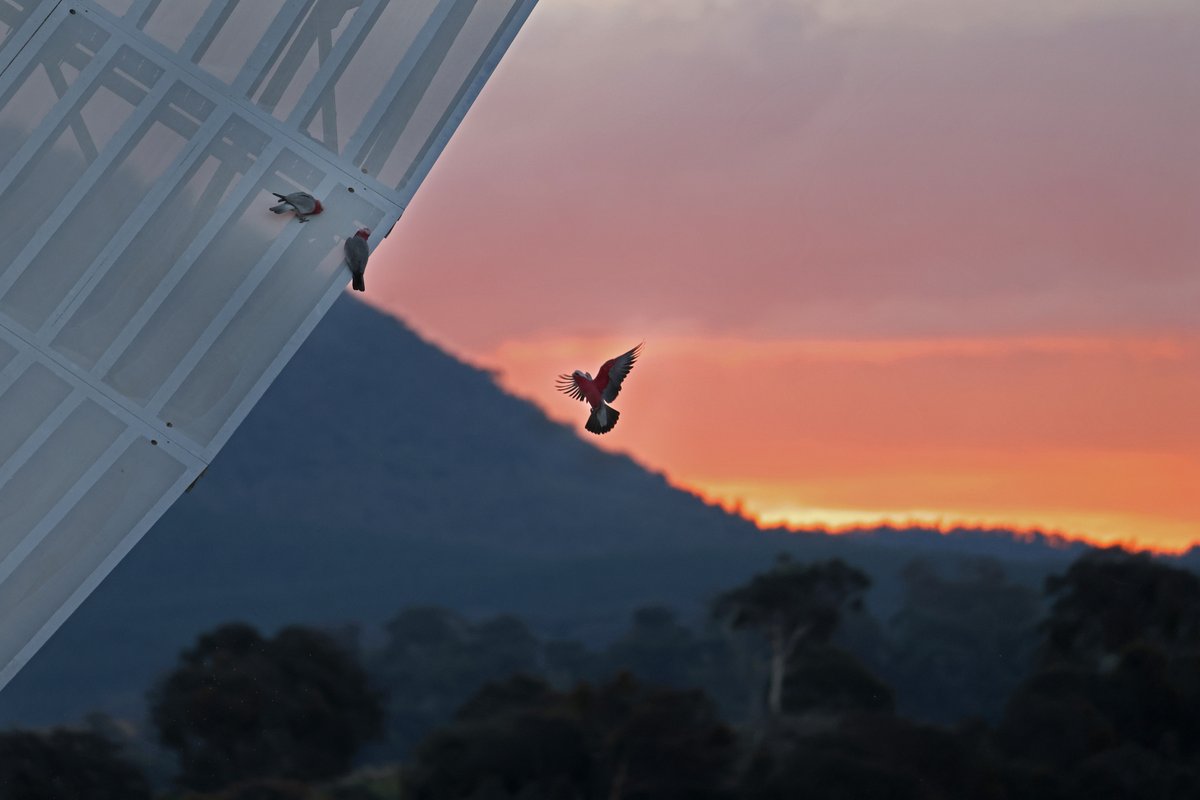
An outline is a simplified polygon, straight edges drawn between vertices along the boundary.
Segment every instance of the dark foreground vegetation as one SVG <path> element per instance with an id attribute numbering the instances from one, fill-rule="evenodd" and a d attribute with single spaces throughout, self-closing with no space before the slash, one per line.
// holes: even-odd
<path id="1" fill-rule="evenodd" d="M 962 575 L 944 576 L 917 562 L 906 569 L 907 595 L 895 619 L 876 621 L 862 608 L 869 577 L 840 560 L 801 564 L 782 557 L 773 567 L 714 599 L 706 626 L 689 627 L 664 607 L 640 609 L 625 634 L 600 651 L 569 640 L 541 640 L 514 616 L 472 621 L 440 608 L 408 608 L 371 642 L 354 629 L 327 632 L 293 626 L 268 636 L 247 625 L 229 624 L 202 636 L 149 691 L 151 714 L 146 730 L 98 716 L 77 729 L 0 733 L 0 800 L 188 798 L 195 800 L 366 800 L 373 798 L 512 800 L 727 798 L 1067 800 L 1101 798 L 1171 799 L 1200 797 L 1200 582 L 1194 574 L 1149 557 L 1114 549 L 1089 552 L 1046 583 L 1043 598 L 1010 583 L 989 562 L 974 562 Z"/>

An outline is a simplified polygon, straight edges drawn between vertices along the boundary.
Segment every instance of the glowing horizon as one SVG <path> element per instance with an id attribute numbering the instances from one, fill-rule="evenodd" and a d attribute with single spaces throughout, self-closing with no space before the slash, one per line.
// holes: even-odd
<path id="1" fill-rule="evenodd" d="M 753 494 L 755 487 L 745 487 L 745 494 L 733 493 L 718 485 L 711 488 L 678 483 L 676 487 L 692 492 L 705 501 L 750 520 L 763 530 L 783 528 L 793 532 L 820 531 L 835 535 L 877 528 L 921 528 L 947 533 L 954 530 L 989 530 L 1010 532 L 1018 537 L 1037 534 L 1066 542 L 1078 542 L 1103 547 L 1116 545 L 1133 550 L 1144 550 L 1162 554 L 1181 554 L 1200 544 L 1200 536 L 1195 536 L 1195 526 L 1188 523 L 1147 524 L 1146 519 L 1047 513 L 1029 513 L 1024 520 L 1020 514 L 941 509 L 851 509 L 759 504 L 744 500 L 746 494 Z M 1128 533 L 1135 528 L 1143 531 L 1140 536 Z"/>
<path id="2" fill-rule="evenodd" d="M 1052 534 L 1069 540 L 1178 553 L 1200 542 L 1200 507 L 1191 488 L 1200 484 L 1200 461 L 1170 440 L 1179 435 L 1192 445 L 1200 439 L 1200 425 L 1188 412 L 1200 372 L 1200 337 L 1012 337 L 955 339 L 746 341 L 674 336 L 651 338 L 617 405 L 631 411 L 612 434 L 597 438 L 581 431 L 585 408 L 555 391 L 547 376 L 576 367 L 593 371 L 606 354 L 614 355 L 635 343 L 632 334 L 603 339 L 565 338 L 507 342 L 486 353 L 455 353 L 458 357 L 493 372 L 500 387 L 539 406 L 550 418 L 576 429 L 584 442 L 629 456 L 680 488 L 769 528 L 847 530 L 888 524 L 934 528 L 979 527 Z M 706 397 L 727 430 L 706 432 L 700 444 L 671 420 L 679 415 L 676 388 L 691 374 L 720 374 L 735 383 L 755 382 L 748 391 L 769 397 L 792 389 L 788 375 L 803 375 L 833 391 L 822 370 L 832 370 L 852 396 L 879 374 L 911 374 L 918 388 L 891 383 L 902 394 L 944 395 L 939 415 L 967 402 L 954 395 L 954 376 L 940 365 L 949 358 L 961 375 L 969 370 L 996 370 L 1013 382 L 1010 394 L 998 393 L 993 408 L 1027 429 L 1038 423 L 1048 428 L 1030 440 L 1044 444 L 1031 452 L 1008 431 L 983 442 L 970 440 L 988 432 L 966 420 L 941 417 L 946 436 L 940 441 L 923 430 L 928 421 L 919 402 L 887 420 L 894 398 L 881 395 L 882 408 L 862 407 L 845 417 L 835 412 L 851 398 L 830 397 L 784 410 L 758 405 L 753 416 L 735 413 L 745 400 L 717 389 Z M 1123 426 L 1112 426 L 1113 409 L 1138 407 L 1140 396 L 1118 397 L 1115 384 L 1136 370 L 1154 395 L 1177 397 L 1162 416 L 1125 414 Z M 791 457 L 763 449 L 764 436 L 790 419 L 789 441 L 802 443 L 818 466 L 790 465 Z M 886 446 L 862 442 L 859 429 L 869 416 L 898 437 Z M 1097 405 L 1080 405 L 1064 395 L 1074 386 L 1098 395 L 1097 384 L 1110 390 Z M 1076 430 L 1050 447 L 1050 429 L 1063 426 L 1069 414 Z M 804 431 L 806 418 L 826 428 L 840 419 L 853 430 Z M 929 380 L 950 374 L 947 387 Z M 1181 430 L 1174 421 L 1188 417 L 1189 427 Z M 862 370 L 862 378 L 852 379 L 847 370 Z M 1017 394 L 1041 399 L 1022 402 Z"/>

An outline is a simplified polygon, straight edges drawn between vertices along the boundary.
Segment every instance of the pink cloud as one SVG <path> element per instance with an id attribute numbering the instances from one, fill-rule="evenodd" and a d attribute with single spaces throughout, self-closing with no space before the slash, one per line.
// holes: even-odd
<path id="1" fill-rule="evenodd" d="M 717 4 L 708 15 L 653 13 L 626 13 L 584 4 L 540 8 L 381 256 L 392 265 L 380 285 L 403 313 L 422 327 L 461 347 L 476 348 L 504 335 L 569 332 L 597 335 L 615 323 L 760 335 L 1051 331 L 1194 329 L 1200 230 L 1193 221 L 1200 208 L 1200 72 L 1192 68 L 1200 36 L 1200 12 L 1154 9 L 1042 27 L 978 26 L 951 32 L 903 26 L 840 27 L 821 24 L 802 3 Z M 602 319 L 586 313 L 601 287 L 620 287 L 621 298 Z"/>

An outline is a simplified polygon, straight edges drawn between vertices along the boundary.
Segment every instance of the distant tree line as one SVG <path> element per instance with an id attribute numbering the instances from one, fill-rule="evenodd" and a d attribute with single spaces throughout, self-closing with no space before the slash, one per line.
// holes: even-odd
<path id="1" fill-rule="evenodd" d="M 502 800 L 728 798 L 848 798 L 1038 800 L 1200 798 L 1200 578 L 1153 558 L 1113 549 L 1090 551 L 1046 583 L 1043 597 L 1012 584 L 989 562 L 973 562 L 960 575 L 944 576 L 917 562 L 906 570 L 907 595 L 885 638 L 864 607 L 869 577 L 839 560 L 804 564 L 782 557 L 769 569 L 714 599 L 708 626 L 697 632 L 660 606 L 635 612 L 628 632 L 598 652 L 571 641 L 542 641 L 514 616 L 473 622 L 438 607 L 407 609 L 386 626 L 382 645 L 366 651 L 352 634 L 291 627 L 267 637 L 248 625 L 230 624 L 201 636 L 150 692 L 151 720 L 158 742 L 176 757 L 175 788 L 163 797 L 215 800 L 366 800 L 373 798 Z M 0 733 L 0 800 L 153 798 L 149 783 L 111 732 L 93 730 Z M 366 760 L 400 766 L 346 777 Z M 971 710 L 950 720 L 943 708 Z"/>

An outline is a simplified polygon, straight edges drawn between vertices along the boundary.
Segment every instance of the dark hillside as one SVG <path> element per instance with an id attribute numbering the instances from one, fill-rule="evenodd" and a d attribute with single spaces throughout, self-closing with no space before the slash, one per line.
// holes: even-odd
<path id="1" fill-rule="evenodd" d="M 145 689 L 199 631 L 232 619 L 269 627 L 291 622 L 376 625 L 410 604 L 440 604 L 470 615 L 512 611 L 546 634 L 601 642 L 621 632 L 634 608 L 658 601 L 696 618 L 714 594 L 762 568 L 783 548 L 802 559 L 840 556 L 872 574 L 875 584 L 869 604 L 886 621 L 900 603 L 902 566 L 916 556 L 935 562 L 985 555 L 1001 559 L 1014 579 L 1034 584 L 1078 553 L 1041 539 L 1022 541 L 1004 533 L 879 531 L 843 536 L 765 532 L 670 485 L 628 458 L 598 451 L 530 404 L 500 391 L 488 373 L 463 364 L 416 336 L 404 324 L 347 298 L 335 306 L 191 493 L 183 497 L 0 696 L 0 722 L 43 723 L 76 718 L 93 707 L 136 715 Z"/>

